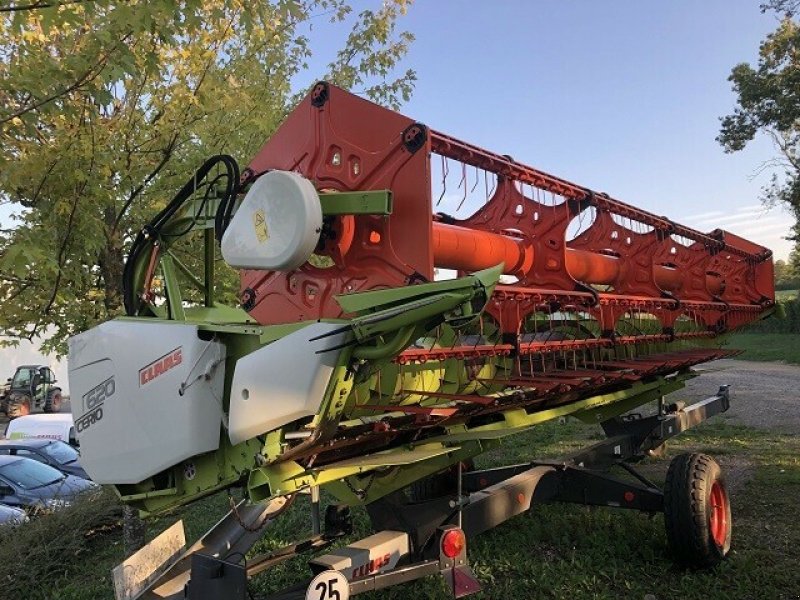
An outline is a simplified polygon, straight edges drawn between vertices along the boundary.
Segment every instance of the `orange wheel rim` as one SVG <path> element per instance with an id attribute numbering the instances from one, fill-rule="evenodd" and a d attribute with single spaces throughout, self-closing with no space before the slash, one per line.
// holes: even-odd
<path id="1" fill-rule="evenodd" d="M 710 501 L 711 508 L 710 515 L 710 529 L 712 537 L 718 547 L 724 547 L 727 541 L 729 526 L 727 509 L 728 505 L 727 495 L 724 488 L 719 482 L 715 481 L 711 486 Z"/>

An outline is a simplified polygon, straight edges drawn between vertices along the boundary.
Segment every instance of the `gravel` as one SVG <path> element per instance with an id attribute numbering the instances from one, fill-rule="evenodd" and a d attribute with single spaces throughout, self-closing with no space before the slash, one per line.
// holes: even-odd
<path id="1" fill-rule="evenodd" d="M 722 416 L 732 423 L 789 434 L 800 434 L 800 366 L 778 363 L 724 359 L 695 367 L 701 376 L 689 381 L 686 388 L 675 393 L 673 398 L 693 402 L 713 395 L 721 385 L 731 384 L 731 409 Z"/>

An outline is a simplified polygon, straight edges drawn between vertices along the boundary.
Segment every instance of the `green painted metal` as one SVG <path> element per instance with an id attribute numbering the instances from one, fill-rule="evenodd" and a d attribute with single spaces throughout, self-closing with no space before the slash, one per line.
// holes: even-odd
<path id="1" fill-rule="evenodd" d="M 335 471 L 339 478 L 344 474 L 349 474 L 353 468 L 358 469 L 357 473 L 361 473 L 378 468 L 409 465 L 427 461 L 442 455 L 459 450 L 460 446 L 446 446 L 436 443 L 425 443 L 414 445 L 406 445 L 375 453 L 348 459 L 335 463 L 310 469 L 311 472 L 318 474 Z"/>
<path id="2" fill-rule="evenodd" d="M 354 357 L 363 360 L 376 360 L 388 358 L 394 356 L 410 345 L 417 327 L 412 324 L 399 329 L 386 341 L 382 344 L 368 347 L 359 347 L 354 350 Z"/>
<path id="3" fill-rule="evenodd" d="M 181 321 L 185 321 L 185 315 L 182 296 L 178 283 L 175 271 L 174 260 L 171 255 L 162 255 L 160 264 L 163 275 L 166 294 L 169 318 L 173 320 Z"/>
<path id="4" fill-rule="evenodd" d="M 591 397 L 536 412 L 514 406 L 498 414 L 498 421 L 470 428 L 464 421 L 447 426 L 445 434 L 414 445 L 408 445 L 319 467 L 305 466 L 294 457 L 300 452 L 296 446 L 289 450 L 284 436 L 292 426 L 267 433 L 264 437 L 231 447 L 223 430 L 219 450 L 193 458 L 170 469 L 167 477 L 133 486 L 118 486 L 123 499 L 148 513 L 157 513 L 229 487 L 244 484 L 251 500 L 260 501 L 301 491 L 313 485 L 324 487 L 342 501 L 364 504 L 499 444 L 501 439 L 556 418 L 571 415 L 591 423 L 616 416 L 679 388 L 693 375 L 687 371 L 674 377 L 633 384 L 629 389 Z M 436 316 L 460 326 L 472 321 L 475 297 L 488 298 L 499 268 L 460 280 L 424 284 L 415 289 L 390 290 L 349 296 L 363 313 L 351 320 L 331 320 L 353 331 L 352 345 L 342 349 L 317 414 L 305 427 L 309 436 L 308 445 L 324 443 L 347 428 L 365 423 L 353 390 L 382 390 L 376 402 L 402 405 L 405 401 L 397 392 L 398 380 L 424 391 L 410 402 L 427 406 L 447 407 L 454 403 L 424 396 L 424 392 L 451 388 L 470 389 L 459 382 L 462 365 L 456 361 L 415 366 L 404 372 L 388 361 L 406 346 L 413 335 L 426 336 L 425 327 L 418 324 Z M 308 324 L 301 323 L 272 326 L 230 322 L 215 317 L 236 318 L 238 309 L 215 307 L 188 307 L 183 317 L 220 339 L 227 346 L 226 373 L 223 410 L 229 410 L 230 384 L 237 359 Z M 509 359 L 499 359 L 490 367 L 494 371 L 512 368 Z M 501 399 L 510 393 L 499 390 L 481 394 Z M 187 480 L 183 472 L 190 461 L 194 478 Z M 353 370 L 353 364 L 364 363 L 358 374 Z M 393 343 L 393 336 L 402 338 L 402 343 Z M 167 287 L 168 298 L 175 293 Z M 167 272 L 172 267 L 167 256 Z M 375 348 L 375 354 L 363 352 Z M 357 414 L 363 418 L 350 421 Z"/>
<path id="5" fill-rule="evenodd" d="M 203 292 L 205 296 L 209 290 L 205 282 L 200 280 L 189 267 L 184 264 L 176 255 L 171 248 L 166 251 L 166 253 L 169 258 L 169 262 L 181 272 L 197 290 Z M 174 285 L 178 285 L 174 281 L 174 276 L 170 276 Z M 211 283 L 213 291 L 213 280 Z"/>
<path id="6" fill-rule="evenodd" d="M 469 428 L 464 423 L 447 428 L 447 434 L 440 437 L 430 438 L 417 445 L 408 445 L 315 468 L 304 468 L 298 463 L 278 462 L 252 472 L 248 484 L 250 495 L 254 500 L 266 500 L 275 496 L 294 493 L 315 485 L 323 487 L 343 501 L 355 504 L 369 503 L 382 496 L 407 486 L 414 481 L 444 469 L 458 462 L 475 456 L 500 443 L 500 439 L 528 430 L 537 425 L 561 417 L 572 416 L 591 423 L 617 416 L 681 388 L 696 374 L 688 372 L 670 378 L 659 378 L 652 382 L 633 385 L 630 389 L 596 396 L 561 406 L 529 413 L 521 407 L 501 412 L 502 421 Z M 276 456 L 277 435 L 265 445 L 264 456 Z M 362 488 L 363 494 L 353 493 Z"/>
<path id="7" fill-rule="evenodd" d="M 215 303 L 214 293 L 215 289 L 215 269 L 216 247 L 216 242 L 213 229 L 207 228 L 203 231 L 204 241 L 204 279 L 203 283 L 204 303 L 205 307 L 213 307 Z"/>
<path id="8" fill-rule="evenodd" d="M 336 300 L 346 313 L 357 314 L 382 310 L 413 300 L 429 296 L 433 293 L 462 292 L 468 287 L 482 288 L 487 296 L 491 295 L 505 266 L 501 264 L 462 278 L 436 282 L 419 284 L 405 287 L 371 291 L 337 296 Z"/>
<path id="9" fill-rule="evenodd" d="M 477 379 L 500 379 L 514 370 L 512 358 L 493 358 L 476 368 L 456 359 L 402 366 L 391 361 L 412 343 L 425 347 L 454 345 L 463 331 L 498 336 L 497 330 L 475 325 L 503 271 L 502 265 L 457 279 L 339 296 L 336 300 L 350 319 L 331 319 L 347 335 L 314 418 L 290 424 L 233 447 L 223 426 L 218 450 L 190 458 L 139 484 L 116 486 L 121 498 L 146 513 L 159 513 L 227 488 L 242 486 L 251 500 L 262 501 L 320 485 L 343 502 L 365 504 L 500 444 L 502 439 L 558 417 L 572 416 L 593 424 L 617 416 L 682 387 L 690 372 L 633 384 L 628 389 L 587 398 L 540 410 L 513 406 L 498 412 L 495 421 L 473 427 L 463 420 L 443 424 L 445 434 L 320 466 L 307 458 L 318 448 L 353 429 L 389 416 L 402 417 L 403 411 L 372 413 L 366 405 L 444 407 L 455 405 L 437 394 L 473 394 L 513 403 L 513 396 L 526 390 L 505 391 L 500 384 L 479 384 Z M 305 322 L 268 326 L 258 325 L 242 310 L 215 301 L 215 275 L 216 243 L 212 230 L 217 201 L 212 199 L 201 205 L 192 200 L 162 230 L 161 239 L 151 240 L 151 252 L 144 252 L 135 269 L 137 283 L 141 284 L 155 251 L 167 301 L 165 305 L 151 305 L 134 319 L 159 318 L 165 323 L 189 323 L 225 344 L 226 354 L 222 409 L 228 414 L 233 373 L 239 358 L 309 325 Z M 324 215 L 389 215 L 392 210 L 392 197 L 389 191 L 320 194 Z M 192 231 L 202 231 L 202 272 L 199 277 L 172 252 L 176 240 Z M 202 302 L 185 303 L 178 274 L 201 293 Z M 288 443 L 287 433 L 307 434 L 301 442 Z M 625 359 L 625 349 L 609 351 Z"/>
<path id="10" fill-rule="evenodd" d="M 377 190 L 373 191 L 343 192 L 324 192 L 319 194 L 323 215 L 390 215 L 392 211 L 392 192 L 388 190 Z"/>
<path id="11" fill-rule="evenodd" d="M 589 424 L 598 423 L 621 415 L 647 403 L 658 400 L 660 398 L 683 388 L 688 380 L 699 375 L 692 371 L 685 371 L 671 378 L 659 378 L 654 387 L 639 394 L 625 398 L 620 398 L 613 401 L 595 405 L 590 408 L 576 412 L 573 416 L 582 421 Z"/>
<path id="12" fill-rule="evenodd" d="M 324 486 L 325 490 L 335 496 L 339 501 L 352 505 L 361 505 L 368 504 L 395 491 L 402 489 L 419 480 L 444 470 L 451 466 L 481 454 L 497 446 L 497 441 L 469 441 L 453 448 L 446 453 L 425 461 L 372 472 L 362 475 L 351 475 L 334 480 Z"/>

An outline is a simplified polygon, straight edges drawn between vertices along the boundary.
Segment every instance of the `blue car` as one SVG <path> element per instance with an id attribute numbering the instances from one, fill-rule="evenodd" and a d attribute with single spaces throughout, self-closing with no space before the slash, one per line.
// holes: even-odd
<path id="1" fill-rule="evenodd" d="M 68 506 L 77 499 L 80 495 L 101 489 L 99 485 L 87 480 L 71 475 L 64 474 L 54 468 L 32 459 L 15 456 L 0 456 L 0 503 L 29 510 L 53 510 Z"/>
<path id="2" fill-rule="evenodd" d="M 10 440 L 0 440 L 0 456 L 6 455 L 30 458 L 53 467 L 66 474 L 88 479 L 88 475 L 79 463 L 80 455 L 73 447 L 68 444 L 58 440 L 29 438 Z"/>

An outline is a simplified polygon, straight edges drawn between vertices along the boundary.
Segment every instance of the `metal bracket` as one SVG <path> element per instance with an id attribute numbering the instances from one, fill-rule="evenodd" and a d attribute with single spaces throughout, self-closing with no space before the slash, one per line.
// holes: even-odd
<path id="1" fill-rule="evenodd" d="M 319 194 L 322 207 L 322 211 L 325 216 L 342 215 L 382 215 L 387 216 L 392 214 L 392 192 L 388 190 L 377 190 L 375 191 L 341 192 L 324 192 Z"/>
<path id="2" fill-rule="evenodd" d="M 191 563 L 191 578 L 186 587 L 186 600 L 217 600 L 222 597 L 228 600 L 245 600 L 247 593 L 247 573 L 244 566 L 201 554 L 194 554 Z"/>

